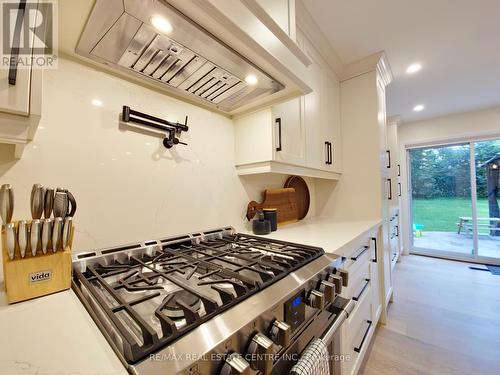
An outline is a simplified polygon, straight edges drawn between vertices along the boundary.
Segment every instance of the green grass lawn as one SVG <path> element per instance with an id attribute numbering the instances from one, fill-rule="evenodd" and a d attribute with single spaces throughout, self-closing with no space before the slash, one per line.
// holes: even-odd
<path id="1" fill-rule="evenodd" d="M 413 223 L 424 225 L 423 231 L 457 232 L 457 228 L 458 216 L 472 217 L 471 200 L 463 199 L 412 199 L 413 209 Z M 478 199 L 477 203 L 478 217 L 488 217 L 488 204 L 487 199 Z"/>

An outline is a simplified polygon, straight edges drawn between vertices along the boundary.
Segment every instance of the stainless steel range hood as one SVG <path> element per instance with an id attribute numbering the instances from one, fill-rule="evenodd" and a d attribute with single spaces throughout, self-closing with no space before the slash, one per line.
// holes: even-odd
<path id="1" fill-rule="evenodd" d="M 185 16 L 163 0 L 96 0 L 95 4 L 76 48 L 76 53 L 90 59 L 98 61 L 129 74 L 137 76 L 201 103 L 215 107 L 224 112 L 229 112 L 254 101 L 282 90 L 284 86 Z M 161 31 L 153 26 L 155 19 L 164 27 Z"/>

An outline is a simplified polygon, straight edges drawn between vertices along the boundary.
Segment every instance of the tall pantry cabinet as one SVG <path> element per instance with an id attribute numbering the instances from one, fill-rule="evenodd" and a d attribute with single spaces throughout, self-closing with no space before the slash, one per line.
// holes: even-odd
<path id="1" fill-rule="evenodd" d="M 374 300 L 379 300 L 381 308 L 380 322 L 385 323 L 388 304 L 392 297 L 391 250 L 390 241 L 390 208 L 391 200 L 390 173 L 387 144 L 386 87 L 392 80 L 392 75 L 384 54 L 378 53 L 356 63 L 349 65 L 345 70 L 341 80 L 341 117 L 343 174 L 336 187 L 333 199 L 329 203 L 333 205 L 336 217 L 346 220 L 381 220 L 382 225 L 377 237 L 377 256 L 372 265 L 372 280 L 377 280 L 381 289 L 375 288 Z"/>

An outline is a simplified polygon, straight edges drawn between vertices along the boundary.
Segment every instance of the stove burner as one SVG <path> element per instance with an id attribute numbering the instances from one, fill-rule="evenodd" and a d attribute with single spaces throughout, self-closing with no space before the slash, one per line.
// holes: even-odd
<path id="1" fill-rule="evenodd" d="M 177 290 L 172 293 L 165 298 L 169 300 L 164 307 L 162 311 L 167 317 L 174 319 L 180 319 L 184 318 L 184 310 L 177 303 L 179 300 L 193 309 L 197 311 L 201 308 L 201 300 L 196 296 L 184 290 Z"/>

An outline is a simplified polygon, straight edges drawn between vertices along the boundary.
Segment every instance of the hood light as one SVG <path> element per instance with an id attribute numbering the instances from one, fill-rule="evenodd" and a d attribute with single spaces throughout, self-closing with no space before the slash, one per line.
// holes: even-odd
<path id="1" fill-rule="evenodd" d="M 425 106 L 421 104 L 417 105 L 413 108 L 413 111 L 418 112 L 419 112 L 425 109 Z"/>
<path id="2" fill-rule="evenodd" d="M 168 33 L 172 32 L 173 28 L 171 24 L 167 19 L 160 15 L 156 15 L 151 17 L 151 23 L 155 29 L 163 33 L 169 34 Z"/>
<path id="3" fill-rule="evenodd" d="M 252 85 L 256 85 L 258 82 L 258 80 L 256 76 L 252 74 L 250 74 L 246 76 L 245 81 L 247 84 Z"/>

